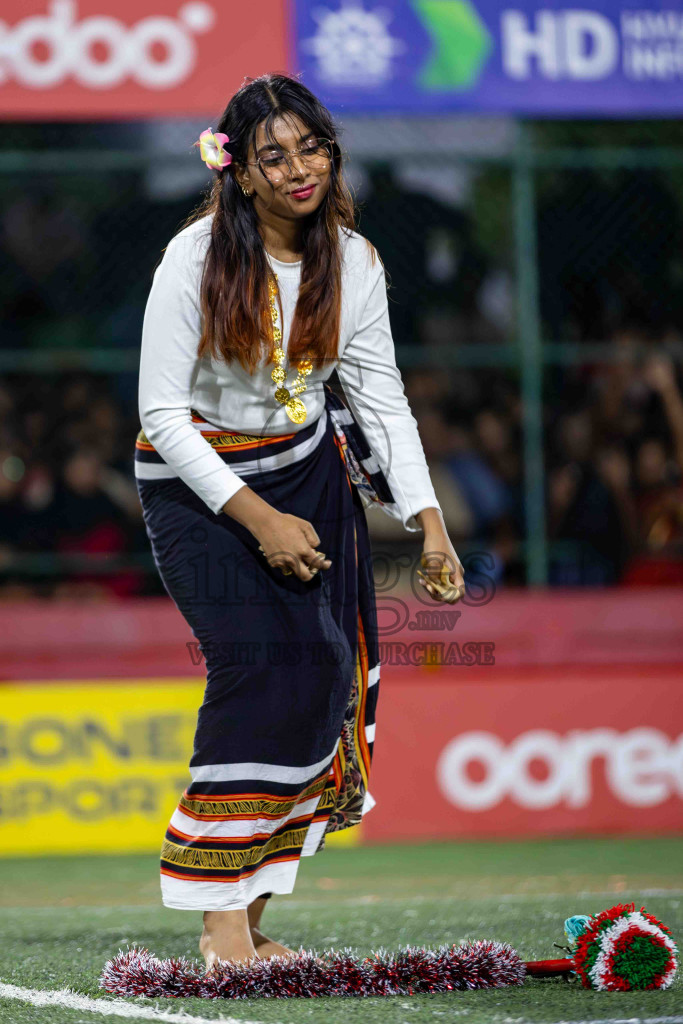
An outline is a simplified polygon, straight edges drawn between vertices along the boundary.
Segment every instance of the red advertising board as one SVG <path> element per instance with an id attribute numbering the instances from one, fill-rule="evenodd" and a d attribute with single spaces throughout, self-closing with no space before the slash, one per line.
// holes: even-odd
<path id="1" fill-rule="evenodd" d="M 523 669 L 476 668 L 461 682 L 451 674 L 446 685 L 442 669 L 382 670 L 371 786 L 377 804 L 363 820 L 364 837 L 368 840 L 505 836 L 581 832 L 683 831 L 683 671 L 680 665 L 624 667 L 553 666 Z"/>
<path id="2" fill-rule="evenodd" d="M 257 5 L 205 0 L 4 0 L 0 25 L 0 115 L 5 119 L 88 119 L 194 115 L 216 116 L 247 75 L 255 77 L 266 72 L 287 70 L 285 0 L 263 0 Z"/>
<path id="3" fill-rule="evenodd" d="M 362 839 L 369 841 L 409 839 L 540 835 L 562 833 L 683 831 L 683 593 L 672 588 L 648 588 L 638 593 L 611 588 L 603 591 L 501 592 L 485 604 L 447 610 L 453 620 L 447 629 L 433 620 L 434 608 L 407 595 L 394 597 L 390 616 L 386 595 L 379 598 L 382 662 L 370 791 L 377 803 L 362 821 Z M 10 686 L 41 681 L 55 690 L 55 702 L 81 682 L 101 689 L 100 711 L 107 709 L 113 690 L 129 679 L 161 689 L 159 708 L 174 707 L 174 685 L 197 685 L 197 704 L 205 669 L 195 638 L 170 599 L 159 598 L 99 605 L 36 602 L 6 606 L 0 637 L 1 678 Z M 27 722 L 36 708 L 26 701 Z"/>

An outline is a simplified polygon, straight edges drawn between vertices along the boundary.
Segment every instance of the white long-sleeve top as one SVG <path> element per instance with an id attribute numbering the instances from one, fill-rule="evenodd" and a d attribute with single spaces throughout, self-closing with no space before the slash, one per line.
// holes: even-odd
<path id="1" fill-rule="evenodd" d="M 412 533 L 420 529 L 414 515 L 426 507 L 439 508 L 415 419 L 410 410 L 396 360 L 390 326 L 384 268 L 376 256 L 373 265 L 368 244 L 361 234 L 339 230 L 343 251 L 341 324 L 338 361 L 308 374 L 306 391 L 300 394 L 308 412 L 304 424 L 294 424 L 274 397 L 275 386 L 270 375 L 274 364 L 265 365 L 265 355 L 252 376 L 235 360 L 230 364 L 210 356 L 196 357 L 201 332 L 199 294 L 204 259 L 210 240 L 210 215 L 189 225 L 172 238 L 154 275 L 143 321 L 139 382 L 139 418 L 146 436 L 167 465 L 218 514 L 239 488 L 249 482 L 232 470 L 192 424 L 191 408 L 210 424 L 223 429 L 270 436 L 291 433 L 317 420 L 325 408 L 323 383 L 336 367 L 349 406 L 360 424 L 392 490 L 404 527 Z M 266 254 L 277 276 L 283 311 L 282 346 L 287 354 L 289 334 L 299 287 L 302 264 L 282 262 Z M 288 383 L 297 371 L 285 361 Z"/>

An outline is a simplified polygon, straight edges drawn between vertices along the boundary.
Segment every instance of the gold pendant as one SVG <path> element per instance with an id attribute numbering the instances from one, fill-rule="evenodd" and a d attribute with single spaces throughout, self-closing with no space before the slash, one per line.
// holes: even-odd
<path id="1" fill-rule="evenodd" d="M 290 419 L 295 423 L 302 423 L 306 420 L 307 414 L 306 408 L 302 400 L 297 397 L 291 397 L 285 404 L 285 410 Z"/>

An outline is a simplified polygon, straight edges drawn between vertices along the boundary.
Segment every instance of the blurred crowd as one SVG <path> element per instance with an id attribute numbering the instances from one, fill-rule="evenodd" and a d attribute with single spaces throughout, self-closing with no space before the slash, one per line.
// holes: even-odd
<path id="1" fill-rule="evenodd" d="M 615 342 L 622 354 L 616 362 L 588 365 L 573 371 L 564 370 L 547 383 L 544 410 L 547 533 L 549 541 L 549 582 L 556 586 L 591 586 L 683 583 L 683 396 L 675 362 L 660 345 L 643 357 L 640 341 L 627 332 Z M 451 537 L 459 551 L 488 552 L 493 559 L 489 570 L 506 584 L 525 584 L 524 549 L 525 524 L 522 407 L 517 389 L 498 372 L 457 371 L 457 388 L 444 372 L 422 371 L 406 375 L 406 392 L 418 423 L 435 488 Z"/>
<path id="2" fill-rule="evenodd" d="M 597 584 L 617 582 L 626 585 L 683 583 L 683 401 L 677 365 L 664 348 L 639 357 L 637 332 L 626 330 L 613 340 L 621 355 L 613 364 L 585 366 L 574 382 L 574 400 L 570 387 L 565 393 L 564 410 L 554 424 L 549 455 L 548 520 L 550 539 L 567 542 L 567 553 L 553 557 L 551 581 L 563 584 Z M 668 341 L 680 357 L 681 340 L 669 332 Z"/>
<path id="3" fill-rule="evenodd" d="M 139 426 L 136 409 L 127 409 L 112 395 L 108 378 L 80 372 L 58 378 L 21 374 L 0 384 L 0 565 L 4 600 L 35 596 L 114 598 L 164 593 L 152 563 L 133 474 L 132 449 Z M 552 585 L 683 584 L 683 397 L 675 363 L 660 345 L 643 359 L 632 335 L 628 331 L 616 340 L 623 358 L 562 373 L 549 387 L 545 409 L 546 453 L 546 510 L 550 552 L 550 581 Z M 460 556 L 487 551 L 495 578 L 507 585 L 523 585 L 525 524 L 521 401 L 514 382 L 499 370 L 446 372 L 418 369 L 404 372 L 406 394 L 416 419 L 448 530 Z M 371 530 L 375 541 L 406 540 L 402 527 L 386 516 L 371 514 Z"/>
<path id="4" fill-rule="evenodd" d="M 111 393 L 108 379 L 81 372 L 58 377 L 25 374 L 6 377 L 0 385 L 0 566 L 3 598 L 12 600 L 35 596 L 62 598 L 70 597 L 121 598 L 159 590 L 146 568 L 144 554 L 148 545 L 132 470 L 131 451 L 138 428 L 135 414 L 127 414 Z"/>

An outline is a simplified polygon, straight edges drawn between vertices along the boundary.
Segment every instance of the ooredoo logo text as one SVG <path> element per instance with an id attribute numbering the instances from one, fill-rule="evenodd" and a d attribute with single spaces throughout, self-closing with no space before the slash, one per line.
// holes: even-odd
<path id="1" fill-rule="evenodd" d="M 35 89 L 53 88 L 70 78 L 89 88 L 103 90 L 118 86 L 129 78 L 150 89 L 162 90 L 177 86 L 184 81 L 195 68 L 197 61 L 196 36 L 211 29 L 215 21 L 215 9 L 203 0 L 192 0 L 181 5 L 175 17 L 156 15 L 144 16 L 129 26 L 111 14 L 95 15 L 79 19 L 77 0 L 53 0 L 47 6 L 47 13 L 25 17 L 11 26 L 0 20 L 0 84 L 13 80 Z"/>
<path id="2" fill-rule="evenodd" d="M 524 809 L 539 810 L 563 805 L 570 808 L 584 808 L 593 801 L 594 771 L 601 770 L 614 797 L 621 803 L 635 807 L 653 807 L 671 798 L 683 799 L 683 735 L 673 740 L 657 728 L 639 727 L 622 732 L 609 728 L 573 730 L 563 735 L 549 730 L 528 730 L 507 743 L 493 733 L 481 731 L 463 733 L 450 741 L 441 752 L 436 767 L 436 777 L 440 791 L 451 804 L 472 811 L 485 811 L 497 806 L 506 798 Z"/>

